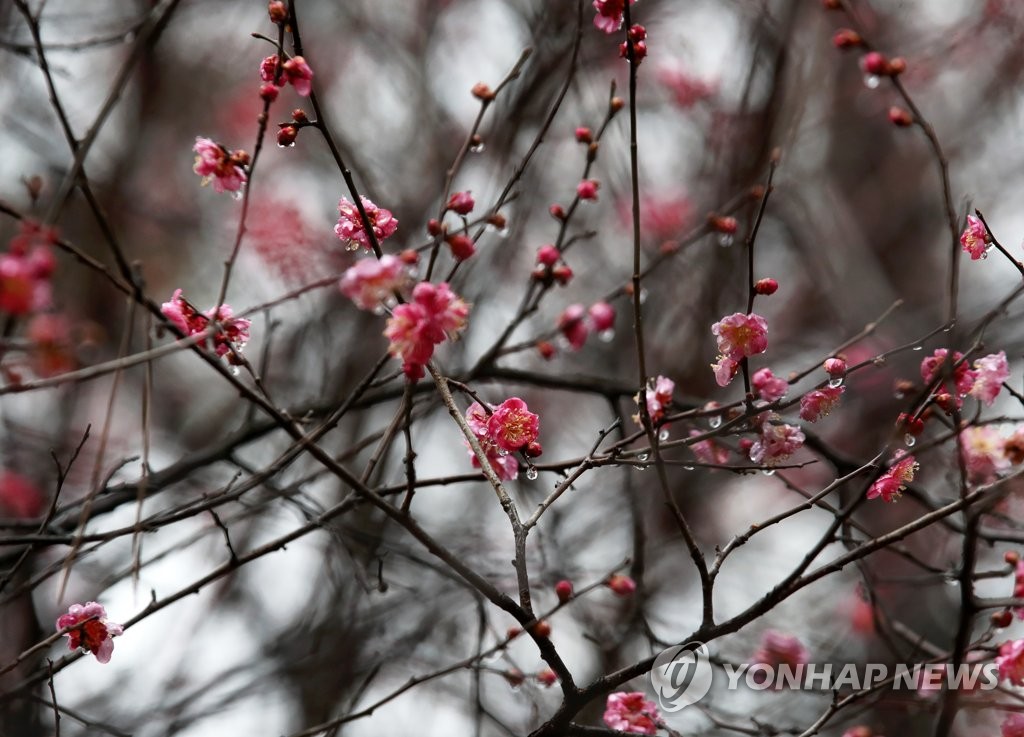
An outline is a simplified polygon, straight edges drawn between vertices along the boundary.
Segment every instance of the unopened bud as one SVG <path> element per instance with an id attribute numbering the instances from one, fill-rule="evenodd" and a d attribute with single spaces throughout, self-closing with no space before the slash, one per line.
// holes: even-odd
<path id="1" fill-rule="evenodd" d="M 903 108 L 898 106 L 891 106 L 888 112 L 889 121 L 898 127 L 910 127 L 913 123 L 913 119 L 911 113 Z"/>
<path id="2" fill-rule="evenodd" d="M 474 97 L 482 101 L 486 101 L 488 102 L 494 100 L 496 95 L 488 85 L 482 82 L 479 82 L 473 86 L 471 91 Z"/>

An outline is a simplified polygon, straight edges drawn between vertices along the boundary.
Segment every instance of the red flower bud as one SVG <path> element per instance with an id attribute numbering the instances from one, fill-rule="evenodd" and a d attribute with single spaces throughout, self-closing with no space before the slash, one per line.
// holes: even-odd
<path id="1" fill-rule="evenodd" d="M 560 253 L 554 245 L 545 245 L 538 249 L 537 256 L 537 263 L 547 266 L 554 266 L 560 258 Z"/>
<path id="2" fill-rule="evenodd" d="M 287 8 L 285 4 L 282 0 L 274 0 L 268 3 L 268 13 L 271 21 L 276 24 L 279 24 L 287 20 L 288 14 Z"/>
<path id="3" fill-rule="evenodd" d="M 293 145 L 296 139 L 298 131 L 294 126 L 286 125 L 278 130 L 277 139 L 278 145 L 283 146 L 289 146 Z"/>
<path id="4" fill-rule="evenodd" d="M 625 103 L 623 99 L 616 96 L 611 98 L 610 103 L 610 109 L 614 112 L 618 112 L 624 107 Z"/>
<path id="5" fill-rule="evenodd" d="M 564 208 L 556 203 L 549 206 L 549 212 L 555 219 L 560 220 L 565 220 L 566 214 Z"/>
<path id="6" fill-rule="evenodd" d="M 552 275 L 559 284 L 563 286 L 567 285 L 571 280 L 573 276 L 573 271 L 568 265 L 562 264 L 552 269 Z"/>
<path id="7" fill-rule="evenodd" d="M 991 615 L 991 622 L 994 627 L 999 628 L 1003 628 L 1007 627 L 1012 623 L 1013 619 L 1012 613 L 1008 610 L 1003 610 L 995 612 Z"/>
<path id="8" fill-rule="evenodd" d="M 536 344 L 538 351 L 544 360 L 549 360 L 556 355 L 556 349 L 554 345 L 547 341 L 538 341 Z"/>
<path id="9" fill-rule="evenodd" d="M 432 218 L 428 220 L 427 226 L 427 230 L 428 234 L 435 237 L 441 234 L 443 230 L 441 223 L 436 219 Z"/>
<path id="10" fill-rule="evenodd" d="M 913 123 L 913 119 L 910 112 L 898 106 L 891 106 L 888 112 L 888 117 L 891 123 L 892 123 L 898 127 L 910 127 Z"/>
<path id="11" fill-rule="evenodd" d="M 738 228 L 738 222 L 734 217 L 713 215 L 708 218 L 709 226 L 714 230 L 721 233 L 731 234 L 735 234 Z"/>
<path id="12" fill-rule="evenodd" d="M 528 457 L 533 458 L 541 456 L 543 453 L 542 445 L 538 441 L 534 441 L 528 444 L 524 452 Z"/>
<path id="13" fill-rule="evenodd" d="M 496 95 L 489 86 L 482 82 L 479 82 L 473 86 L 471 91 L 474 96 L 482 101 L 490 101 L 494 100 Z"/>
<path id="14" fill-rule="evenodd" d="M 449 236 L 446 240 L 454 257 L 459 261 L 463 261 L 474 255 L 475 251 L 475 246 L 473 240 L 469 237 L 463 234 L 458 234 L 453 236 Z"/>
<path id="15" fill-rule="evenodd" d="M 271 82 L 267 82 L 261 86 L 259 93 L 260 98 L 267 102 L 272 102 L 277 99 L 280 89 Z"/>
<path id="16" fill-rule="evenodd" d="M 757 294 L 766 296 L 774 294 L 778 289 L 778 283 L 775 279 L 769 278 L 764 278 L 757 281 L 754 286 L 754 289 Z"/>
<path id="17" fill-rule="evenodd" d="M 402 262 L 408 265 L 416 265 L 419 261 L 419 255 L 415 250 L 409 249 L 405 249 L 399 253 L 399 257 Z"/>
<path id="18" fill-rule="evenodd" d="M 861 58 L 860 63 L 862 69 L 865 73 L 879 76 L 889 74 L 889 66 L 888 61 L 882 53 L 873 51 L 867 53 Z"/>
<path id="19" fill-rule="evenodd" d="M 863 43 L 862 39 L 859 34 L 851 29 L 844 28 L 837 31 L 833 36 L 832 41 L 835 47 L 841 49 L 847 49 L 859 46 Z"/>
<path id="20" fill-rule="evenodd" d="M 549 687 L 553 685 L 557 682 L 557 675 L 549 668 L 545 668 L 537 673 L 536 678 L 539 683 L 546 687 Z"/>
<path id="21" fill-rule="evenodd" d="M 587 127 L 577 127 L 575 131 L 575 137 L 578 142 L 588 144 L 592 142 L 592 131 Z"/>
<path id="22" fill-rule="evenodd" d="M 555 586 L 555 592 L 560 602 L 564 603 L 570 600 L 573 595 L 573 586 L 571 582 L 563 579 L 557 582 Z"/>
<path id="23" fill-rule="evenodd" d="M 1005 562 L 1010 565 L 1015 566 L 1019 563 L 1020 559 L 1019 553 L 1013 549 L 1009 551 L 1005 552 L 1003 557 Z"/>
<path id="24" fill-rule="evenodd" d="M 540 620 L 532 626 L 532 631 L 537 637 L 546 638 L 550 636 L 552 631 L 551 625 L 545 620 Z"/>

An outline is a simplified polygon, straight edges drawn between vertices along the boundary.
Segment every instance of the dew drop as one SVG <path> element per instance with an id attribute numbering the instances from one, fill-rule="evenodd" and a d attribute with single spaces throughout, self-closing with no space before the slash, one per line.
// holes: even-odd
<path id="1" fill-rule="evenodd" d="M 734 242 L 734 235 L 731 233 L 719 233 L 717 240 L 718 243 L 721 247 L 726 248 L 732 246 Z"/>
<path id="2" fill-rule="evenodd" d="M 605 343 L 610 343 L 614 339 L 615 333 L 614 329 L 607 329 L 599 332 L 598 335 L 599 340 Z"/>
<path id="3" fill-rule="evenodd" d="M 485 143 L 481 142 L 471 146 L 469 150 L 473 153 L 482 153 L 485 149 Z"/>
<path id="4" fill-rule="evenodd" d="M 912 447 L 916 444 L 916 439 L 913 435 L 908 433 L 904 438 L 904 442 L 907 447 Z"/>
<path id="5" fill-rule="evenodd" d="M 695 467 L 690 465 L 684 465 L 682 470 L 689 471 L 693 471 Z"/>
<path id="6" fill-rule="evenodd" d="M 658 439 L 663 442 L 668 440 L 670 436 L 670 432 L 666 429 L 663 429 L 659 432 Z"/>
<path id="7" fill-rule="evenodd" d="M 635 464 L 634 469 L 638 471 L 642 471 L 646 470 L 646 466 L 640 465 L 636 465 Z"/>
<path id="8" fill-rule="evenodd" d="M 528 480 L 533 481 L 537 479 L 539 474 L 536 468 L 531 466 L 526 472 L 526 476 Z"/>
<path id="9" fill-rule="evenodd" d="M 381 304 L 377 304 L 372 311 L 374 315 L 378 316 L 382 316 L 385 312 L 384 306 Z"/>
<path id="10" fill-rule="evenodd" d="M 236 201 L 240 201 L 243 197 L 243 191 L 241 189 L 231 192 L 231 197 Z"/>
<path id="11" fill-rule="evenodd" d="M 769 477 L 774 475 L 776 472 L 776 470 L 772 468 L 767 468 L 769 469 L 764 469 L 762 470 L 762 474 Z"/>
<path id="12" fill-rule="evenodd" d="M 642 453 L 637 456 L 637 457 L 639 461 L 647 461 L 649 457 L 649 453 Z"/>
<path id="13" fill-rule="evenodd" d="M 722 423 L 722 418 L 718 415 L 714 415 L 708 418 L 708 424 L 712 429 L 716 429 L 720 427 Z"/>
<path id="14" fill-rule="evenodd" d="M 351 240 L 346 244 L 346 250 L 352 252 L 359 250 L 360 245 L 357 241 Z"/>
<path id="15" fill-rule="evenodd" d="M 923 346 L 921 345 L 916 345 L 912 347 L 913 352 L 914 351 L 919 351 L 923 350 Z"/>
<path id="16" fill-rule="evenodd" d="M 504 457 L 508 456 L 509 455 L 509 451 L 503 448 L 499 448 L 498 452 L 499 456 Z"/>
<path id="17" fill-rule="evenodd" d="M 864 85 L 870 89 L 877 89 L 879 86 L 881 81 L 878 75 L 869 74 L 864 76 Z"/>
<path id="18" fill-rule="evenodd" d="M 279 148 L 291 148 L 295 146 L 295 142 L 292 142 L 288 144 L 277 144 Z"/>
<path id="19" fill-rule="evenodd" d="M 644 304 L 647 300 L 648 292 L 646 288 L 641 288 L 639 296 L 639 300 L 640 304 Z"/>
<path id="20" fill-rule="evenodd" d="M 901 390 L 897 390 L 895 391 L 894 392 L 894 398 L 899 399 L 903 399 L 905 396 L 904 392 L 900 391 Z"/>
<path id="21" fill-rule="evenodd" d="M 833 389 L 842 386 L 843 382 L 844 381 L 842 377 L 834 377 L 828 381 L 828 386 Z"/>
<path id="22" fill-rule="evenodd" d="M 240 373 L 240 368 L 237 366 L 232 366 L 231 369 L 231 374 L 234 376 L 238 376 Z"/>

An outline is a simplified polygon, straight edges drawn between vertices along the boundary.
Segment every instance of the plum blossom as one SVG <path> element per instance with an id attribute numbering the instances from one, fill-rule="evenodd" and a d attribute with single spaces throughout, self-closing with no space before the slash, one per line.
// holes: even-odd
<path id="1" fill-rule="evenodd" d="M 608 695 L 603 720 L 608 727 L 614 730 L 636 734 L 656 735 L 661 717 L 654 702 L 646 699 L 643 692 L 616 692 Z"/>
<path id="2" fill-rule="evenodd" d="M 868 499 L 875 499 L 880 497 L 886 502 L 894 502 L 898 500 L 906 486 L 912 481 L 919 465 L 913 455 L 906 454 L 904 450 L 898 450 L 894 456 L 893 462 L 889 469 L 872 484 L 866 495 Z"/>
<path id="3" fill-rule="evenodd" d="M 465 326 L 469 310 L 468 305 L 443 282 L 437 285 L 427 282 L 420 282 L 413 290 L 411 302 L 396 306 L 383 334 L 390 340 L 389 353 L 403 361 L 403 370 L 410 381 L 422 378 L 425 365 L 433 354 L 434 346 L 441 343 L 448 337 L 454 338 Z"/>
<path id="4" fill-rule="evenodd" d="M 352 301 L 359 308 L 365 310 L 379 309 L 382 301 L 389 297 L 404 284 L 406 277 L 406 268 L 402 260 L 393 255 L 387 254 L 378 259 L 372 258 L 362 259 L 344 272 L 339 284 L 340 292 Z"/>
<path id="5" fill-rule="evenodd" d="M 752 387 L 761 399 L 768 402 L 772 402 L 776 401 L 784 396 L 789 388 L 789 384 L 784 380 L 773 375 L 772 371 L 768 368 L 761 368 L 752 375 L 751 380 Z"/>
<path id="6" fill-rule="evenodd" d="M 197 137 L 193 149 L 196 154 L 193 171 L 202 177 L 202 186 L 212 182 L 214 192 L 239 192 L 248 179 L 244 167 L 248 162 L 248 155 L 242 150 L 231 152 L 221 145 L 208 138 Z"/>
<path id="7" fill-rule="evenodd" d="M 813 390 L 804 395 L 800 401 L 800 418 L 806 421 L 814 422 L 828 415 L 838 402 L 841 396 L 845 391 L 845 386 L 839 386 L 835 387 L 827 386 L 817 390 Z"/>
<path id="8" fill-rule="evenodd" d="M 737 361 L 731 359 L 725 356 L 720 355 L 717 362 L 711 365 L 715 375 L 716 382 L 719 386 L 724 387 L 729 385 L 737 373 L 740 365 Z"/>
<path id="9" fill-rule="evenodd" d="M 278 60 L 276 55 L 265 57 L 260 66 L 260 76 L 262 81 L 274 83 L 279 87 L 291 84 L 299 96 L 308 97 L 311 93 L 311 82 L 313 75 L 313 71 L 302 56 L 296 56 L 289 59 L 282 64 L 280 77 L 275 81 L 275 77 Z"/>
<path id="10" fill-rule="evenodd" d="M 978 373 L 970 369 L 966 361 L 962 361 L 963 355 L 959 352 L 954 352 L 953 359 L 957 364 L 953 372 L 954 390 L 947 386 L 948 382 L 944 382 L 936 391 L 941 393 L 944 389 L 950 396 L 950 402 L 957 408 L 962 407 L 962 400 L 974 387 Z M 941 348 L 934 351 L 933 355 L 922 360 L 920 370 L 922 378 L 926 383 L 930 383 L 941 375 L 942 367 L 948 356 L 948 349 Z"/>
<path id="11" fill-rule="evenodd" d="M 1006 719 L 1002 722 L 1001 729 L 1001 737 L 1024 737 L 1024 713 L 1016 712 L 1008 715 Z"/>
<path id="12" fill-rule="evenodd" d="M 657 70 L 656 75 L 660 83 L 668 89 L 677 105 L 682 109 L 686 110 L 711 97 L 716 93 L 715 86 L 677 67 L 666 66 Z"/>
<path id="13" fill-rule="evenodd" d="M 468 215 L 475 208 L 475 201 L 470 191 L 463 191 L 452 194 L 447 204 L 446 209 L 450 210 L 460 215 Z"/>
<path id="14" fill-rule="evenodd" d="M 1007 380 L 1010 374 L 1004 350 L 998 353 L 988 355 L 978 359 L 974 363 L 976 378 L 970 390 L 970 395 L 975 397 L 989 406 L 993 404 L 1002 387 L 1003 382 Z"/>
<path id="15" fill-rule="evenodd" d="M 558 318 L 557 326 L 568 343 L 569 347 L 573 350 L 579 350 L 585 343 L 589 333 L 589 329 L 584 318 L 587 310 L 580 304 L 573 304 L 568 306 Z"/>
<path id="16" fill-rule="evenodd" d="M 694 454 L 700 462 L 710 465 L 724 465 L 728 462 L 730 453 L 729 449 L 716 443 L 710 438 L 693 443 L 690 447 Z M 699 436 L 701 433 L 697 430 L 690 430 L 690 437 Z"/>
<path id="17" fill-rule="evenodd" d="M 0 468 L 0 515 L 9 515 L 16 518 L 27 519 L 35 518 L 43 512 L 44 504 L 44 497 L 37 485 L 24 476 L 13 471 Z"/>
<path id="18" fill-rule="evenodd" d="M 987 483 L 995 479 L 1000 472 L 1006 470 L 1011 465 L 1004 452 L 1005 440 L 993 426 L 982 426 L 963 429 L 961 436 L 962 457 L 970 479 L 978 483 Z"/>
<path id="19" fill-rule="evenodd" d="M 967 225 L 960 237 L 960 242 L 963 250 L 969 254 L 972 260 L 979 260 L 987 257 L 987 253 L 990 247 L 988 242 L 989 238 L 986 228 L 980 219 L 973 215 L 969 215 L 967 219 Z"/>
<path id="20" fill-rule="evenodd" d="M 18 234 L 10 240 L 7 252 L 0 254 L 0 312 L 12 315 L 23 315 L 48 307 L 51 302 L 51 278 L 56 266 L 51 246 L 56 240 L 56 231 L 27 219 L 20 222 Z"/>
<path id="21" fill-rule="evenodd" d="M 807 664 L 809 654 L 807 649 L 797 637 L 784 634 L 774 630 L 766 630 L 763 635 L 759 646 L 752 658 L 752 664 L 769 666 L 773 669 L 785 664 L 794 670 L 800 665 Z M 754 672 L 762 676 L 766 675 L 762 669 Z M 777 681 L 776 686 L 781 686 L 782 681 Z"/>
<path id="22" fill-rule="evenodd" d="M 767 324 L 764 318 L 754 313 L 734 313 L 713 324 L 711 329 L 717 340 L 719 355 L 718 362 L 712 365 L 715 373 L 717 383 L 721 386 L 728 385 L 737 372 L 740 361 L 744 358 L 762 353 L 767 349 Z"/>
<path id="23" fill-rule="evenodd" d="M 675 385 L 674 381 L 664 376 L 658 375 L 654 381 L 648 380 L 648 385 L 645 391 L 645 398 L 648 414 L 653 424 L 658 424 L 664 417 L 666 408 L 671 404 Z M 641 424 L 641 415 L 637 413 L 632 416 L 635 423 Z M 637 402 L 641 401 L 638 393 L 634 398 Z"/>
<path id="24" fill-rule="evenodd" d="M 89 602 L 84 605 L 72 604 L 67 613 L 59 617 L 55 623 L 58 631 L 74 627 L 64 634 L 69 638 L 69 650 L 81 649 L 92 653 L 101 664 L 109 662 L 114 646 L 112 638 L 123 634 L 123 629 L 120 625 L 107 621 L 104 607 L 96 602 Z"/>
<path id="25" fill-rule="evenodd" d="M 999 653 L 995 660 L 998 667 L 999 678 L 1008 680 L 1013 684 L 1019 686 L 1024 685 L 1024 638 L 1013 641 L 1008 641 L 1000 646 Z"/>
<path id="26" fill-rule="evenodd" d="M 334 229 L 335 233 L 340 240 L 348 242 L 351 248 L 355 249 L 361 246 L 368 250 L 372 249 L 371 241 L 366 232 L 357 206 L 343 196 L 339 201 L 338 208 L 340 217 Z M 361 201 L 378 243 L 396 232 L 398 225 L 398 221 L 389 210 L 379 207 L 366 197 L 360 196 Z"/>
<path id="27" fill-rule="evenodd" d="M 251 321 L 245 318 L 233 318 L 233 310 L 230 305 L 224 304 L 216 312 L 216 318 L 220 326 L 218 333 L 212 336 L 213 350 L 219 358 L 228 355 L 229 362 L 235 364 L 241 362 L 234 354 L 240 352 L 248 342 Z M 182 289 L 177 289 L 173 294 L 171 300 L 162 304 L 161 312 L 187 337 L 201 333 L 209 328 L 211 320 L 215 319 L 214 307 L 202 314 L 182 296 Z"/>
<path id="28" fill-rule="evenodd" d="M 593 6 L 597 13 L 594 19 L 594 26 L 608 34 L 612 34 L 617 32 L 621 28 L 625 6 L 625 0 L 594 0 Z M 636 0 L 630 0 L 630 4 L 634 4 Z"/>
<path id="29" fill-rule="evenodd" d="M 749 452 L 749 457 L 753 463 L 771 466 L 787 458 L 801 448 L 805 440 L 805 436 L 799 427 L 786 424 L 775 424 L 766 420 L 761 427 L 761 433 L 759 437 L 752 445 Z"/>
<path id="30" fill-rule="evenodd" d="M 631 596 L 636 590 L 637 586 L 635 580 L 629 576 L 622 574 L 614 574 L 607 579 L 606 585 L 617 595 L 623 597 Z"/>
<path id="31" fill-rule="evenodd" d="M 506 400 L 496 407 L 487 422 L 488 433 L 498 447 L 506 451 L 515 452 L 535 441 L 539 433 L 539 418 L 536 414 L 529 412 L 526 402 L 516 396 Z"/>

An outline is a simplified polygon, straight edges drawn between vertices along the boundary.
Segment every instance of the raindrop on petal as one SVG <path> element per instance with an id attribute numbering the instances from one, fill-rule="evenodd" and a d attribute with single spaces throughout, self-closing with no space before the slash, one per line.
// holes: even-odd
<path id="1" fill-rule="evenodd" d="M 834 377 L 828 383 L 829 388 L 837 388 L 843 385 L 843 381 L 844 381 L 842 377 Z"/>

